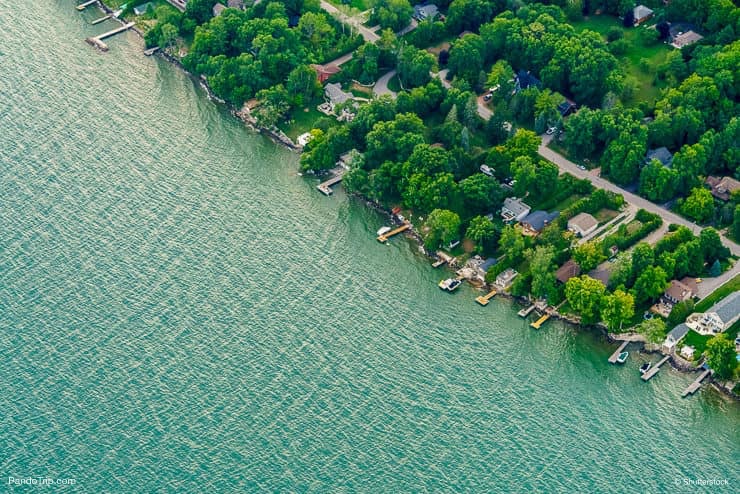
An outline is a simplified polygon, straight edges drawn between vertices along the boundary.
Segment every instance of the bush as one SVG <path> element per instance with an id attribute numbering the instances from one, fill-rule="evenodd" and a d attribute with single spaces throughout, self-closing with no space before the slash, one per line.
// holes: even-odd
<path id="1" fill-rule="evenodd" d="M 621 28 L 617 26 L 612 26 L 607 32 L 606 36 L 608 41 L 611 42 L 618 40 L 623 38 L 624 34 L 624 30 Z"/>

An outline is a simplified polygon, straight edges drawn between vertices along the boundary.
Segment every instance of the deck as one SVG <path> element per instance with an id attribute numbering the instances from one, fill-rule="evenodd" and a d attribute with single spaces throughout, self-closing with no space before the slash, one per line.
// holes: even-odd
<path id="1" fill-rule="evenodd" d="M 521 317 L 525 318 L 537 307 L 533 304 L 528 307 L 524 308 L 519 311 L 518 310 L 518 315 Z"/>
<path id="2" fill-rule="evenodd" d="M 411 225 L 408 223 L 404 223 L 403 225 L 385 234 L 378 236 L 377 239 L 379 242 L 383 243 L 387 242 L 389 238 L 390 238 L 411 228 Z"/>
<path id="3" fill-rule="evenodd" d="M 669 360 L 670 356 L 666 356 L 656 364 L 647 372 L 641 376 L 642 381 L 647 381 L 657 374 L 661 367 L 665 362 Z"/>
<path id="4" fill-rule="evenodd" d="M 699 377 L 682 392 L 682 397 L 685 397 L 694 393 L 700 388 L 702 382 L 707 376 L 711 374 L 711 370 L 706 370 L 700 374 Z"/>
<path id="5" fill-rule="evenodd" d="M 341 182 L 344 174 L 346 170 L 342 169 L 342 170 L 332 177 L 325 181 L 321 183 L 316 188 L 327 196 L 332 195 L 333 191 L 331 187 Z"/>
<path id="6" fill-rule="evenodd" d="M 619 354 L 623 352 L 629 342 L 625 340 L 618 348 L 608 359 L 608 362 L 612 364 L 616 363 L 618 358 Z"/>
<path id="7" fill-rule="evenodd" d="M 552 316 L 549 314 L 544 314 L 536 321 L 529 325 L 535 329 L 538 329 Z"/>
<path id="8" fill-rule="evenodd" d="M 89 0 L 76 6 L 76 9 L 79 11 L 83 11 L 85 8 L 98 2 L 98 0 Z"/>
<path id="9" fill-rule="evenodd" d="M 102 51 L 108 51 L 108 46 L 102 40 L 109 37 L 114 35 L 125 31 L 135 26 L 135 22 L 131 22 L 124 25 L 102 34 L 94 37 L 88 37 L 85 41 L 94 46 L 98 48 Z"/>
<path id="10" fill-rule="evenodd" d="M 109 14 L 108 14 L 91 22 L 91 25 L 95 25 L 100 23 L 111 18 L 113 16 Z"/>
<path id="11" fill-rule="evenodd" d="M 494 297 L 497 293 L 495 289 L 483 296 L 479 296 L 475 299 L 480 305 L 485 306 L 488 304 L 490 299 Z"/>

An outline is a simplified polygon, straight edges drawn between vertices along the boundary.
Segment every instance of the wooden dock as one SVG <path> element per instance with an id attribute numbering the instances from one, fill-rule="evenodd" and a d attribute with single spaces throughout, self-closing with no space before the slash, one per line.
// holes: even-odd
<path id="1" fill-rule="evenodd" d="M 95 25 L 100 23 L 111 18 L 112 17 L 109 13 L 108 15 L 102 17 L 91 22 L 91 25 Z"/>
<path id="2" fill-rule="evenodd" d="M 383 235 L 378 236 L 377 239 L 379 242 L 383 243 L 387 242 L 389 238 L 390 238 L 411 228 L 411 226 L 409 223 L 405 223 L 397 228 Z"/>
<path id="3" fill-rule="evenodd" d="M 344 174 L 347 170 L 341 169 L 340 171 L 336 172 L 336 174 L 327 180 L 321 183 L 317 187 L 317 189 L 327 196 L 332 195 L 333 191 L 331 187 L 341 182 Z"/>
<path id="4" fill-rule="evenodd" d="M 660 366 L 664 364 L 665 362 L 669 360 L 670 356 L 666 356 L 653 366 L 652 366 L 650 370 L 641 376 L 642 381 L 647 381 L 653 377 L 660 370 Z"/>
<path id="5" fill-rule="evenodd" d="M 85 2 L 76 6 L 76 9 L 79 11 L 83 11 L 85 8 L 98 2 L 98 0 L 89 0 Z"/>
<path id="6" fill-rule="evenodd" d="M 683 391 L 681 397 L 685 397 L 694 393 L 699 389 L 703 380 L 710 374 L 711 374 L 711 370 L 706 370 L 701 373 L 697 379 Z"/>
<path id="7" fill-rule="evenodd" d="M 441 251 L 437 251 L 436 254 L 438 260 L 433 263 L 432 265 L 435 269 L 436 268 L 446 263 L 451 263 L 454 259 L 445 253 Z"/>
<path id="8" fill-rule="evenodd" d="M 475 299 L 480 305 L 485 306 L 488 304 L 490 299 L 494 297 L 497 293 L 495 289 L 483 296 L 479 296 Z"/>
<path id="9" fill-rule="evenodd" d="M 104 39 L 125 31 L 135 26 L 135 22 L 131 22 L 124 25 L 102 34 L 95 37 L 90 37 L 84 40 L 93 46 L 98 48 L 102 51 L 108 51 L 108 47 L 102 40 Z"/>
<path id="10" fill-rule="evenodd" d="M 536 321 L 529 325 L 535 329 L 539 329 L 541 326 L 543 324 L 551 317 L 550 314 L 544 314 Z"/>
<path id="11" fill-rule="evenodd" d="M 608 359 L 608 362 L 612 364 L 616 363 L 618 358 L 619 354 L 623 352 L 629 342 L 625 340 L 618 348 Z"/>
<path id="12" fill-rule="evenodd" d="M 525 318 L 534 310 L 536 306 L 533 304 L 528 307 L 521 309 L 518 313 L 519 316 Z"/>
<path id="13" fill-rule="evenodd" d="M 160 48 L 159 46 L 157 46 L 144 50 L 144 52 L 143 52 L 145 56 L 150 56 L 157 52 Z"/>

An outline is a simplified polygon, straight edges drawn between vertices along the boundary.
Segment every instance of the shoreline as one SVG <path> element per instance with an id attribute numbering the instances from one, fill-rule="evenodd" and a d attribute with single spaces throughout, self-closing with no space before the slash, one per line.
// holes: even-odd
<path id="1" fill-rule="evenodd" d="M 203 88 L 209 100 L 224 105 L 232 116 L 243 122 L 249 130 L 267 137 L 273 142 L 299 154 L 303 148 L 278 129 L 277 131 L 260 126 L 246 108 L 238 109 L 232 104 L 225 101 L 215 95 L 204 76 L 198 77 L 188 71 L 182 64 L 178 58 L 160 49 L 152 56 L 160 56 L 180 69 Z M 628 341 L 642 344 L 638 351 L 650 354 L 658 354 L 669 357 L 668 362 L 674 370 L 687 374 L 694 374 L 698 372 L 700 367 L 688 365 L 678 361 L 676 355 L 664 353 L 659 347 L 651 350 L 646 349 L 646 343 L 640 334 L 628 333 L 619 334 L 609 333 L 607 328 L 601 324 L 593 325 L 583 325 L 577 317 L 560 314 L 556 309 L 549 313 L 551 317 L 580 331 L 588 331 L 597 330 L 606 341 L 610 343 L 626 341 L 622 338 L 634 335 L 639 337 Z M 347 194 L 360 200 L 367 206 L 383 214 L 390 220 L 391 224 L 400 225 L 401 223 L 393 213 L 384 206 L 361 195 L 347 192 Z M 415 241 L 419 252 L 429 260 L 436 260 L 437 256 L 426 248 L 420 235 L 414 227 L 403 233 L 405 238 Z M 736 401 L 740 401 L 740 397 L 716 380 L 712 374 L 704 381 L 720 393 Z M 515 296 L 502 292 L 498 296 L 520 303 L 532 303 L 528 298 Z M 96 5 L 106 14 L 113 14 L 112 10 L 99 0 Z M 471 285 L 478 290 L 490 290 L 493 286 L 485 282 L 479 286 Z M 144 34 L 136 25 L 130 29 L 136 33 L 144 40 Z M 112 15 L 111 19 L 123 24 L 126 22 Z M 329 172 L 328 170 L 313 176 L 320 176 Z"/>

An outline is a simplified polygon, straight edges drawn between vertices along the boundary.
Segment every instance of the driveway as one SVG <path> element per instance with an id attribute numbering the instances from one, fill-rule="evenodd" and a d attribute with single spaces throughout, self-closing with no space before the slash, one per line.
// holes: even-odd
<path id="1" fill-rule="evenodd" d="M 378 97 L 384 95 L 390 95 L 394 100 L 398 94 L 387 87 L 389 82 L 396 74 L 396 70 L 392 70 L 380 77 L 374 85 L 373 90 L 374 95 Z"/>
<path id="2" fill-rule="evenodd" d="M 488 121 L 493 116 L 493 111 L 489 108 L 484 99 L 484 95 L 480 95 L 482 96 L 477 97 L 477 110 L 479 115 L 483 120 Z"/>

